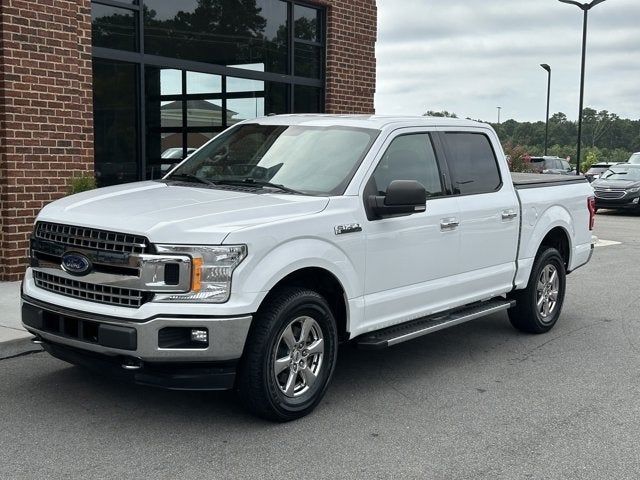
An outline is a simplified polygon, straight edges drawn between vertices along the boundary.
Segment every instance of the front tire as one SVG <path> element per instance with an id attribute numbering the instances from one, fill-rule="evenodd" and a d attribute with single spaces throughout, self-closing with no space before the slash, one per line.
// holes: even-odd
<path id="1" fill-rule="evenodd" d="M 565 295 L 566 285 L 566 271 L 564 261 L 558 250 L 554 248 L 547 248 L 539 253 L 534 263 L 530 279 L 526 289 L 514 292 L 511 296 L 516 302 L 516 306 L 509 310 L 509 318 L 512 325 L 517 329 L 526 333 L 541 334 L 550 331 L 555 325 L 561 313 Z"/>
<path id="2" fill-rule="evenodd" d="M 286 288 L 278 291 L 262 306 L 256 317 L 248 338 L 238 377 L 237 390 L 242 401 L 251 412 L 265 419 L 283 422 L 293 420 L 307 415 L 319 404 L 325 393 L 334 372 L 337 357 L 338 337 L 335 319 L 327 301 L 315 291 L 299 288 Z"/>

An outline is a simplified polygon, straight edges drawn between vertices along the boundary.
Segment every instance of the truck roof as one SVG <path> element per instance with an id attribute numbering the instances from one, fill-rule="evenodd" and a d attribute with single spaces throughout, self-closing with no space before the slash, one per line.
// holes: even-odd
<path id="1" fill-rule="evenodd" d="M 319 126 L 343 126 L 381 130 L 388 127 L 413 127 L 417 126 L 434 127 L 488 127 L 488 125 L 480 122 L 462 119 L 443 117 L 409 116 L 352 115 L 316 114 L 288 114 L 286 115 L 276 115 L 259 118 L 247 121 L 246 123 L 257 123 L 265 125 L 296 125 Z"/>

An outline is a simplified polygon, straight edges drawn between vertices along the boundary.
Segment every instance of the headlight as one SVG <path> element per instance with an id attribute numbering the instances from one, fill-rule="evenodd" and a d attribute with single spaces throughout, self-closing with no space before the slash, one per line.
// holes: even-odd
<path id="1" fill-rule="evenodd" d="M 635 188 L 631 188 L 627 191 L 631 193 L 636 193 L 640 191 L 640 187 L 633 187 Z"/>
<path id="2" fill-rule="evenodd" d="M 159 253 L 169 254 L 173 253 L 177 254 L 188 255 L 192 257 L 192 270 L 191 291 L 183 294 L 157 294 L 154 301 L 163 302 L 221 303 L 228 301 L 231 290 L 231 282 L 234 269 L 247 257 L 247 247 L 243 245 L 237 246 L 173 246 L 161 245 L 156 247 Z"/>

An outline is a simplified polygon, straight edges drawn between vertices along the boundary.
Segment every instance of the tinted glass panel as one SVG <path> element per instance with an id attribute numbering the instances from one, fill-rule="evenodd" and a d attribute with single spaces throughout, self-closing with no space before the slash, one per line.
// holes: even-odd
<path id="1" fill-rule="evenodd" d="M 256 118 L 265 115 L 265 110 L 264 97 L 252 97 L 248 98 L 243 98 L 229 99 L 227 102 L 227 107 L 229 126 L 244 120 Z"/>
<path id="2" fill-rule="evenodd" d="M 164 56 L 277 73 L 287 73 L 287 3 L 279 0 L 184 0 L 178 2 L 174 0 L 145 0 L 145 47 L 146 53 Z"/>
<path id="3" fill-rule="evenodd" d="M 137 81 L 137 69 L 135 65 L 131 64 L 94 59 L 93 67 L 94 101 L 95 163 L 97 181 L 99 186 L 104 186 L 134 181 L 138 180 L 137 101 L 136 89 Z"/>
<path id="4" fill-rule="evenodd" d="M 501 184 L 500 174 L 494 152 L 488 138 L 483 134 L 463 133 L 447 133 L 446 137 L 448 149 L 448 163 L 455 192 L 461 194 L 475 194 L 492 192 L 498 189 Z"/>
<path id="5" fill-rule="evenodd" d="M 160 94 L 164 96 L 169 95 L 182 95 L 182 71 L 173 69 L 161 69 L 160 72 Z"/>
<path id="6" fill-rule="evenodd" d="M 295 75 L 297 76 L 313 78 L 320 78 L 322 71 L 322 48 L 314 46 L 297 43 L 295 47 Z"/>
<path id="7" fill-rule="evenodd" d="M 295 113 L 322 113 L 323 111 L 322 89 L 318 88 L 298 85 L 294 87 L 295 89 L 295 96 L 294 103 Z"/>
<path id="8" fill-rule="evenodd" d="M 321 12 L 317 9 L 296 5 L 294 6 L 294 32 L 297 39 L 319 42 L 321 41 L 321 32 L 320 28 L 321 22 Z"/>
<path id="9" fill-rule="evenodd" d="M 183 102 L 178 100 L 174 101 L 165 101 L 161 102 L 160 117 L 161 123 L 161 127 L 166 128 L 177 128 L 183 126 Z"/>
<path id="10" fill-rule="evenodd" d="M 206 127 L 223 126 L 223 115 L 222 100 L 190 100 L 186 102 L 187 112 L 187 127 Z"/>
<path id="11" fill-rule="evenodd" d="M 443 193 L 440 177 L 440 172 L 429 134 L 415 134 L 397 137 L 391 144 L 381 160 L 373 176 L 377 192 L 384 196 L 391 182 L 397 180 L 415 180 L 422 184 L 427 191 L 428 196 L 437 196 Z"/>
<path id="12" fill-rule="evenodd" d="M 197 72 L 187 72 L 187 94 L 216 94 L 222 92 L 222 77 L 218 75 L 209 74 Z"/>
<path id="13" fill-rule="evenodd" d="M 264 92 L 264 88 L 265 82 L 257 80 L 245 79 L 239 78 L 227 77 L 227 92 L 233 93 L 240 92 Z"/>
<path id="14" fill-rule="evenodd" d="M 115 49 L 128 50 L 132 51 L 137 50 L 136 39 L 136 13 L 130 10 L 98 4 L 92 4 L 92 41 L 94 46 Z"/>

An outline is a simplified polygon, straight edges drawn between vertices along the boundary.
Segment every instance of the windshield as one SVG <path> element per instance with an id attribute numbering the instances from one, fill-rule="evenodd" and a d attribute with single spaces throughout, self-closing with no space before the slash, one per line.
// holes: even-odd
<path id="1" fill-rule="evenodd" d="M 376 130 L 342 127 L 321 127 L 244 124 L 223 133 L 190 157 L 164 180 L 190 181 L 209 186 L 236 184 L 260 187 L 279 187 L 292 193 L 301 193 L 313 195 L 339 195 L 343 193 L 372 144 L 380 132 Z"/>
<path id="2" fill-rule="evenodd" d="M 629 163 L 636 164 L 640 164 L 640 153 L 634 153 L 630 158 L 628 162 Z"/>
<path id="3" fill-rule="evenodd" d="M 601 179 L 612 180 L 621 180 L 636 181 L 640 181 L 640 168 L 629 167 L 625 167 L 617 166 L 609 170 L 602 175 Z"/>

